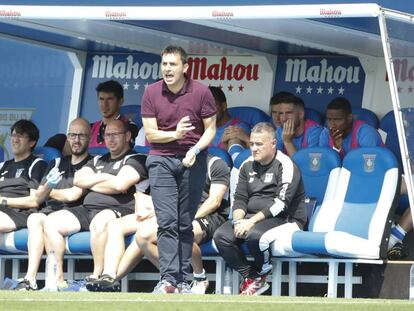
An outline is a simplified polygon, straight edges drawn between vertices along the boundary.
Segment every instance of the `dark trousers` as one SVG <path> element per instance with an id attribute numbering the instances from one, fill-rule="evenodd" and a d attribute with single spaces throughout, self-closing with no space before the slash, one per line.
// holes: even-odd
<path id="1" fill-rule="evenodd" d="M 214 235 L 214 241 L 220 254 L 231 268 L 237 271 L 245 278 L 255 278 L 264 273 L 269 273 L 271 268 L 270 259 L 270 245 L 277 237 L 272 233 L 272 229 L 286 223 L 286 220 L 278 217 L 275 218 L 268 218 L 254 225 L 247 235 L 245 239 L 236 238 L 234 234 L 234 230 L 230 220 L 217 229 Z M 242 250 L 241 245 L 246 242 L 250 254 L 254 259 L 254 263 L 249 263 L 244 252 Z"/>
<path id="2" fill-rule="evenodd" d="M 174 157 L 150 155 L 147 159 L 147 167 L 149 171 L 149 177 L 151 189 L 151 194 L 158 223 L 157 242 L 159 257 L 161 279 L 166 280 L 174 285 L 190 279 L 191 269 L 192 246 L 194 238 L 192 225 L 201 197 L 205 181 L 207 167 L 205 155 L 199 154 L 194 164 L 191 168 L 187 168 L 182 165 L 182 161 L 183 157 Z"/>

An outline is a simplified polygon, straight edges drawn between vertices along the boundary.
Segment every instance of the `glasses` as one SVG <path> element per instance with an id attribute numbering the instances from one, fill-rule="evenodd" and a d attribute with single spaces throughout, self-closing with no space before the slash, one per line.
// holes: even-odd
<path id="1" fill-rule="evenodd" d="M 106 133 L 104 134 L 104 138 L 107 139 L 113 138 L 118 139 L 120 136 L 121 135 L 125 134 L 127 132 L 114 132 L 112 133 Z"/>
<path id="2" fill-rule="evenodd" d="M 30 137 L 26 134 L 12 133 L 11 136 L 12 138 L 17 139 L 22 139 Z"/>
<path id="3" fill-rule="evenodd" d="M 89 138 L 88 134 L 80 133 L 68 133 L 68 138 L 72 140 L 77 140 L 75 139 L 79 138 L 79 140 L 85 140 Z"/>

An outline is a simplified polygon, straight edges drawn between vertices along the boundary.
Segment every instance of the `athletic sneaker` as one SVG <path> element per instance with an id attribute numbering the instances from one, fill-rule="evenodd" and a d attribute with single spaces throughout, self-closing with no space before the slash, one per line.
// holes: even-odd
<path id="1" fill-rule="evenodd" d="M 252 279 L 253 278 L 246 278 L 242 284 L 240 290 L 240 295 L 259 295 L 263 293 L 269 288 L 269 284 L 266 281 L 266 276 L 260 276 L 260 277 Z"/>
<path id="2" fill-rule="evenodd" d="M 65 281 L 57 283 L 57 291 L 69 291 L 69 284 Z"/>
<path id="3" fill-rule="evenodd" d="M 88 282 L 92 282 L 96 281 L 99 277 L 96 277 L 96 276 L 92 274 L 93 275 L 90 275 L 86 277 L 85 276 L 85 280 L 88 284 Z"/>
<path id="4" fill-rule="evenodd" d="M 26 279 L 24 279 L 19 282 L 18 283 L 14 289 L 14 290 L 21 291 L 31 291 L 38 290 L 38 288 L 36 282 L 33 284 L 28 280 Z"/>
<path id="5" fill-rule="evenodd" d="M 103 274 L 96 280 L 87 284 L 86 287 L 89 291 L 100 292 L 120 292 L 121 289 L 120 284 L 116 279 L 107 274 Z"/>
<path id="6" fill-rule="evenodd" d="M 206 290 L 207 290 L 209 285 L 209 281 L 206 279 L 197 279 L 195 278 L 191 285 L 191 292 L 194 294 L 198 294 L 202 295 L 205 294 Z"/>
<path id="7" fill-rule="evenodd" d="M 388 259 L 391 260 L 397 260 L 402 259 L 408 256 L 408 253 L 406 252 L 403 244 L 399 242 L 397 242 L 393 247 L 388 250 L 387 255 Z"/>
<path id="8" fill-rule="evenodd" d="M 167 281 L 165 280 L 160 280 L 154 288 L 153 292 L 151 293 L 158 294 L 168 294 L 177 293 L 179 292 L 177 287 L 176 287 Z"/>
<path id="9" fill-rule="evenodd" d="M 184 294 L 192 294 L 193 292 L 192 293 L 192 288 L 190 284 L 186 282 L 182 282 L 177 285 L 178 291 L 179 293 Z"/>

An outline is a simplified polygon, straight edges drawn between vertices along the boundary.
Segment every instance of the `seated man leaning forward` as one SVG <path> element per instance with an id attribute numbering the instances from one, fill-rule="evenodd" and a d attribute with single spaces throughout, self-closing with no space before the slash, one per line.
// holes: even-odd
<path id="1" fill-rule="evenodd" d="M 345 97 L 337 97 L 328 104 L 326 112 L 327 127 L 323 129 L 320 135 L 319 144 L 322 147 L 329 147 L 334 149 L 343 158 L 350 150 L 361 147 L 368 147 L 383 146 L 382 140 L 377 130 L 364 122 L 359 120 L 353 120 L 352 108 L 350 103 Z"/>
<path id="2" fill-rule="evenodd" d="M 276 150 L 275 130 L 270 123 L 259 123 L 251 130 L 250 141 L 250 148 L 253 155 L 241 167 L 233 205 L 233 220 L 225 222 L 214 234 L 214 241 L 221 255 L 229 266 L 241 274 L 244 280 L 240 288 L 241 295 L 260 295 L 270 287 L 266 281 L 266 276 L 272 269 L 270 247 L 271 243 L 278 243 L 279 236 L 285 230 L 297 230 L 303 228 L 306 221 L 305 201 L 305 194 L 302 179 L 298 168 L 288 156 Z M 241 244 L 246 241 L 250 255 L 255 259 L 250 263 L 241 249 Z"/>
<path id="3" fill-rule="evenodd" d="M 0 232 L 9 232 L 26 227 L 29 215 L 37 210 L 42 205 L 37 202 L 35 193 L 41 181 L 47 165 L 45 161 L 34 156 L 32 152 L 36 145 L 39 138 L 39 131 L 35 124 L 28 120 L 19 120 L 11 126 L 11 147 L 14 158 L 0 164 Z"/>
<path id="4" fill-rule="evenodd" d="M 28 267 L 27 272 L 22 281 L 20 281 L 15 290 L 36 290 L 37 286 L 36 277 L 44 248 L 48 248 L 47 242 L 44 238 L 44 229 L 43 227 L 46 216 L 65 207 L 75 206 L 82 204 L 86 191 L 72 185 L 75 172 L 85 165 L 91 158 L 87 151 L 90 135 L 90 127 L 88 121 L 81 118 L 77 118 L 72 121 L 69 128 L 68 139 L 71 155 L 55 159 L 51 161 L 48 167 L 40 185 L 35 194 L 37 203 L 41 206 L 41 203 L 46 202 L 45 206 L 39 212 L 30 214 L 27 221 L 28 233 Z M 67 288 L 69 286 L 65 283 L 56 284 L 59 290 Z M 64 140 L 66 141 L 66 135 Z"/>
<path id="5" fill-rule="evenodd" d="M 145 157 L 136 154 L 131 150 L 129 145 L 131 134 L 127 125 L 122 120 L 114 120 L 107 124 L 104 136 L 106 145 L 110 153 L 94 157 L 80 170 L 75 173 L 74 185 L 83 189 L 90 189 L 84 199 L 83 205 L 64 209 L 49 215 L 46 220 L 44 225 L 46 237 L 50 245 L 49 251 L 55 251 L 57 264 L 57 282 L 63 282 L 62 262 L 65 249 L 65 236 L 81 231 L 91 230 L 91 247 L 94 263 L 94 270 L 92 275 L 87 277 L 87 281 L 96 280 L 101 274 L 103 269 L 104 251 L 107 240 L 107 224 L 112 220 L 134 212 L 134 204 L 135 184 L 141 180 L 147 178 L 145 167 Z"/>
<path id="6" fill-rule="evenodd" d="M 230 154 L 234 160 L 239 153 L 245 149 L 249 145 L 250 126 L 245 123 L 238 118 L 232 118 L 229 114 L 227 107 L 227 100 L 225 95 L 221 88 L 219 87 L 210 86 L 209 88 L 214 98 L 217 110 L 216 119 L 216 134 L 210 146 L 218 147 L 230 153 Z"/>
<path id="7" fill-rule="evenodd" d="M 314 147 L 319 145 L 319 137 L 322 130 L 322 127 L 314 121 L 309 119 L 305 119 L 305 108 L 303 100 L 297 96 L 291 95 L 293 96 L 286 96 L 282 97 L 283 102 L 277 104 L 278 113 L 282 126 L 276 129 L 277 149 L 282 151 L 290 157 L 298 150 L 308 147 Z"/>

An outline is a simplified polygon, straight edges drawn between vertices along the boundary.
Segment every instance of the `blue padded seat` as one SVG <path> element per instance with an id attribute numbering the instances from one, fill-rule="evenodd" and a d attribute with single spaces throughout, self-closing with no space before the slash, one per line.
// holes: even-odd
<path id="1" fill-rule="evenodd" d="M 301 172 L 302 178 L 305 188 L 306 195 L 311 198 L 315 198 L 317 201 L 317 205 L 321 204 L 325 195 L 329 179 L 331 179 L 331 185 L 335 186 L 333 181 L 337 180 L 341 166 L 341 160 L 337 152 L 330 148 L 318 147 L 311 148 L 304 148 L 297 151 L 292 158 L 299 168 Z"/>
<path id="2" fill-rule="evenodd" d="M 355 120 L 359 120 L 363 121 L 376 129 L 378 129 L 379 125 L 379 120 L 376 114 L 372 111 L 368 109 L 364 108 L 358 108 L 352 110 L 353 118 Z"/>
<path id="3" fill-rule="evenodd" d="M 150 148 L 150 146 L 145 146 L 135 145 L 133 149 L 136 153 L 145 154 L 149 154 Z"/>
<path id="4" fill-rule="evenodd" d="M 71 254 L 91 254 L 90 241 L 90 231 L 82 231 L 84 232 L 79 232 L 71 235 L 66 238 L 66 253 Z M 128 246 L 134 239 L 135 234 L 132 234 L 125 237 L 125 245 Z"/>
<path id="5" fill-rule="evenodd" d="M 323 117 L 317 110 L 311 108 L 305 107 L 305 119 L 309 119 L 314 121 L 319 124 L 322 125 L 324 124 Z"/>
<path id="6" fill-rule="evenodd" d="M 93 156 L 100 155 L 102 155 L 107 153 L 110 151 L 104 146 L 100 147 L 89 147 L 88 150 L 89 154 Z"/>
<path id="7" fill-rule="evenodd" d="M 299 231 L 292 233 L 291 248 L 297 255 L 305 254 L 352 258 L 376 259 L 385 256 L 386 246 L 391 224 L 390 220 L 396 204 L 399 191 L 400 176 L 397 162 L 392 152 L 385 148 L 375 147 L 371 148 L 360 148 L 350 151 L 344 158 L 343 165 L 338 178 L 335 191 L 326 194 L 318 213 L 313 216 L 314 218 L 308 232 Z"/>
<path id="8" fill-rule="evenodd" d="M 232 107 L 228 108 L 228 112 L 231 117 L 234 118 L 238 118 L 242 121 L 249 125 L 251 128 L 255 125 L 260 122 L 269 122 L 271 121 L 271 117 L 260 109 L 255 107 L 245 106 L 241 106 L 237 107 Z"/>
<path id="9" fill-rule="evenodd" d="M 0 162 L 3 162 L 4 160 L 4 150 L 2 146 L 0 146 Z"/>
<path id="10" fill-rule="evenodd" d="M 0 252 L 3 253 L 15 254 L 22 253 L 26 253 L 27 251 L 28 230 L 29 229 L 26 228 L 15 231 L 14 231 L 7 233 L 0 233 Z"/>
<path id="11" fill-rule="evenodd" d="M 123 105 L 120 107 L 120 111 L 121 115 L 125 116 L 136 124 L 139 130 L 143 125 L 142 123 L 141 112 L 141 106 L 139 105 Z"/>
<path id="12" fill-rule="evenodd" d="M 52 147 L 38 146 L 34 148 L 33 153 L 36 156 L 41 158 L 48 163 L 57 158 L 62 156 L 60 151 L 57 149 Z"/>
<path id="13" fill-rule="evenodd" d="M 388 148 L 393 152 L 397 159 L 399 163 L 401 168 L 402 168 L 402 164 L 400 147 L 398 137 L 394 113 L 394 111 L 390 111 L 384 115 L 381 119 L 379 124 L 379 128 L 382 130 L 387 134 L 385 140 L 384 145 Z"/>
<path id="14" fill-rule="evenodd" d="M 217 147 L 212 146 L 208 148 L 208 153 L 211 155 L 216 156 L 220 158 L 231 168 L 233 165 L 231 157 L 226 151 L 218 147 Z"/>

